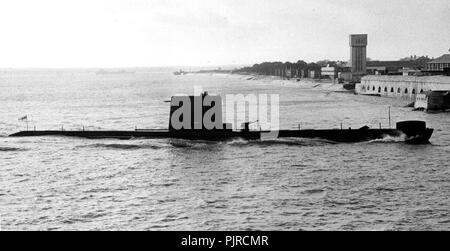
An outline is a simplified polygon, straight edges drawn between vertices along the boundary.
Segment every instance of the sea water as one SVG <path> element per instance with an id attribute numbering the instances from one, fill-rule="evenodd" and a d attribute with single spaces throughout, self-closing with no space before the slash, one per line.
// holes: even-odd
<path id="1" fill-rule="evenodd" d="M 386 98 L 359 96 L 335 91 L 337 87 L 330 84 L 319 85 L 308 82 L 285 81 L 275 78 L 251 78 L 247 76 L 220 74 L 191 74 L 176 76 L 171 73 L 175 69 L 140 68 L 133 74 L 96 74 L 96 69 L 44 70 L 0 70 L 0 225 L 2 230 L 446 230 L 450 229 L 450 113 L 428 114 L 405 108 L 405 101 Z M 414 119 L 424 120 L 436 130 L 429 145 L 408 145 L 394 138 L 362 143 L 340 144 L 321 140 L 285 139 L 276 140 L 215 142 L 160 139 L 137 139 L 127 140 L 101 139 L 95 140 L 61 137 L 9 138 L 9 134 L 26 129 L 27 122 L 17 120 L 27 114 L 29 130 L 108 130 L 133 130 L 137 128 L 167 128 L 169 113 L 168 100 L 176 93 L 193 94 L 195 86 L 214 94 L 279 94 L 280 129 L 309 129 L 351 127 L 355 129 L 367 125 L 373 128 L 389 127 L 388 109 L 391 105 L 392 122 Z"/>

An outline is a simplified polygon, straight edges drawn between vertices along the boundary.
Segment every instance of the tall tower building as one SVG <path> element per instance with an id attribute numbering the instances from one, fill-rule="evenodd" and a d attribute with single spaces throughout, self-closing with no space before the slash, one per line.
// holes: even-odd
<path id="1" fill-rule="evenodd" d="M 350 62 L 352 75 L 356 76 L 360 76 L 366 74 L 366 55 L 367 39 L 368 35 L 366 34 L 351 34 L 350 37 Z"/>

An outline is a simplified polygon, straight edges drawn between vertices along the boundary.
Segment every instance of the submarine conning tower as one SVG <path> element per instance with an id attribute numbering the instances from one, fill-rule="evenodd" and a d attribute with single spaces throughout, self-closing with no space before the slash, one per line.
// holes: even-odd
<path id="1" fill-rule="evenodd" d="M 426 122 L 424 121 L 401 121 L 403 122 L 398 122 L 396 126 L 397 130 L 398 130 L 404 133 L 407 137 L 412 137 L 421 134 L 426 131 L 427 127 Z"/>
<path id="2" fill-rule="evenodd" d="M 224 124 L 222 118 L 222 99 L 220 95 L 209 95 L 208 92 L 203 92 L 199 95 L 179 95 L 171 97 L 170 106 L 169 131 L 194 131 L 217 130 L 230 130 L 232 129 L 227 129 L 227 124 Z M 206 125 L 204 120 L 213 121 L 215 126 L 211 129 L 211 125 Z M 180 123 L 180 121 L 183 125 L 180 129 L 180 125 L 176 125 L 173 123 Z M 229 124 L 228 128 L 231 128 Z"/>

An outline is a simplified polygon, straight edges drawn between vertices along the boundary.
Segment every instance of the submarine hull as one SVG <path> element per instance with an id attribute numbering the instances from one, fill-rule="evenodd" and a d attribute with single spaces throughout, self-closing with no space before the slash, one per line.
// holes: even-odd
<path id="1" fill-rule="evenodd" d="M 238 138 L 248 140 L 259 140 L 266 133 L 270 131 L 236 131 L 218 130 L 208 131 L 202 130 L 170 131 L 165 131 L 23 131 L 10 135 L 10 137 L 25 137 L 48 136 L 60 136 L 75 137 L 93 139 L 104 139 L 108 138 L 117 139 L 148 138 L 146 139 L 173 138 L 195 140 L 224 141 Z M 407 143 L 418 144 L 428 143 L 433 133 L 433 129 L 428 129 L 408 135 L 401 130 L 393 129 L 386 129 L 342 130 L 336 129 L 334 130 L 281 130 L 277 132 L 271 132 L 272 135 L 277 135 L 278 138 L 314 138 L 323 139 L 336 142 L 349 143 L 369 141 L 379 139 L 383 139 L 387 137 L 404 137 Z"/>

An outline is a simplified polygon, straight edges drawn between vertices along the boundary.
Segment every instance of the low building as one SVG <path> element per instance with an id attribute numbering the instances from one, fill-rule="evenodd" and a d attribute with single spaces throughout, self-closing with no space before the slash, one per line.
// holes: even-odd
<path id="1" fill-rule="evenodd" d="M 402 69 L 421 70 L 425 68 L 425 64 L 423 61 L 419 60 L 413 60 L 409 61 L 368 61 L 367 64 L 368 74 L 376 74 L 376 72 L 381 75 L 402 75 Z"/>
<path id="2" fill-rule="evenodd" d="M 322 67 L 321 70 L 321 74 L 323 77 L 327 77 L 331 79 L 332 80 L 336 79 L 338 76 L 338 74 L 337 67 L 330 67 L 329 65 L 325 67 Z"/>
<path id="3" fill-rule="evenodd" d="M 287 67 L 285 70 L 285 76 L 288 78 L 294 77 L 293 76 L 291 68 L 288 69 Z"/>
<path id="4" fill-rule="evenodd" d="M 338 75 L 339 83 L 350 82 L 352 82 L 353 78 L 352 77 L 352 73 L 350 72 L 339 72 Z"/>
<path id="5" fill-rule="evenodd" d="M 356 85 L 355 91 L 357 94 L 368 95 L 375 95 L 396 98 L 403 99 L 411 101 L 415 101 L 417 94 L 422 94 L 431 91 L 450 91 L 450 77 L 446 76 L 382 76 L 370 75 L 363 77 L 360 84 Z"/>
<path id="6" fill-rule="evenodd" d="M 436 73 L 443 73 L 445 72 L 447 68 L 447 72 L 449 68 L 450 70 L 450 54 L 444 54 L 444 55 L 431 61 L 427 63 L 426 67 L 426 71 Z"/>
<path id="7" fill-rule="evenodd" d="M 418 76 L 422 75 L 422 71 L 420 70 L 413 69 L 406 67 L 405 67 L 398 71 L 402 72 L 402 75 L 405 76 Z"/>
<path id="8" fill-rule="evenodd" d="M 372 75 L 385 75 L 387 72 L 387 67 L 385 66 L 368 66 L 367 69 L 367 74 Z"/>

